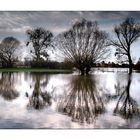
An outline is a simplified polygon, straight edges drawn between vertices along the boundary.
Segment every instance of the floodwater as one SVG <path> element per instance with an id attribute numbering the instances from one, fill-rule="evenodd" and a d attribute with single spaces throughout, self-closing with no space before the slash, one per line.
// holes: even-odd
<path id="1" fill-rule="evenodd" d="M 5 73 L 7 72 L 0 73 L 0 128 L 140 128 L 140 73 L 133 73 L 132 75 L 128 75 L 127 70 L 123 69 L 107 69 L 101 70 L 97 69 L 89 76 L 82 76 L 75 74 L 56 74 L 34 73 Z"/>

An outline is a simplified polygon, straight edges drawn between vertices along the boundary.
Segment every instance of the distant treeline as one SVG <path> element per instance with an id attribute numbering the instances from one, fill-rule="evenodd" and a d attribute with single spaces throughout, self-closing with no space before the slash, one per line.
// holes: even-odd
<path id="1" fill-rule="evenodd" d="M 73 67 L 74 66 L 70 63 L 64 62 L 50 61 L 45 61 L 47 62 L 43 61 L 38 62 L 34 61 L 27 61 L 23 62 L 19 61 L 15 63 L 14 67 L 18 67 L 17 68 L 21 67 L 36 68 L 40 68 L 55 69 L 72 69 Z"/>
<path id="2" fill-rule="evenodd" d="M 112 62 L 105 63 L 103 60 L 101 63 L 96 63 L 92 66 L 95 67 L 102 67 L 115 68 L 129 68 L 129 64 L 124 64 L 126 63 L 120 64 L 119 64 Z M 140 61 L 139 61 L 135 64 L 133 64 L 133 69 L 138 70 L 140 70 Z"/>
<path id="3" fill-rule="evenodd" d="M 13 66 L 13 67 L 18 68 L 22 67 L 27 68 L 40 68 L 55 69 L 71 69 L 75 68 L 73 64 L 69 62 L 65 62 L 64 60 L 64 62 L 50 61 L 41 61 L 38 63 L 35 61 L 34 61 L 30 60 L 32 61 L 27 61 L 21 62 L 23 61 L 16 61 Z M 91 66 L 93 67 L 97 67 L 112 68 L 129 68 L 129 64 L 119 64 L 112 62 L 105 62 L 103 61 L 99 63 L 95 63 Z M 135 64 L 133 64 L 133 69 L 138 70 L 140 70 L 140 60 Z"/>

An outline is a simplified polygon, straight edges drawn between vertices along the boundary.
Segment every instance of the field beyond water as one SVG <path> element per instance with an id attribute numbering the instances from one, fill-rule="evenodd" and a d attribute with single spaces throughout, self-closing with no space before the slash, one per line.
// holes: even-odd
<path id="1" fill-rule="evenodd" d="M 52 69 L 38 68 L 0 68 L 0 72 L 38 72 L 53 73 L 53 74 L 62 73 L 63 74 L 64 72 L 64 74 L 68 73 L 72 73 L 73 71 L 69 69 Z"/>

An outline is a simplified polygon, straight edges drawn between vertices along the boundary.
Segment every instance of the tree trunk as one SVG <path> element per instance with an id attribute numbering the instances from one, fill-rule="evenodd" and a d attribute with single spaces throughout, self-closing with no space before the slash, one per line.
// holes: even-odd
<path id="1" fill-rule="evenodd" d="M 7 67 L 11 68 L 10 67 L 12 68 L 13 67 L 13 63 L 11 59 L 10 58 L 7 66 Z"/>
<path id="2" fill-rule="evenodd" d="M 130 54 L 128 55 L 129 65 L 129 74 L 133 73 L 132 72 L 133 66 L 132 60 Z"/>
<path id="3" fill-rule="evenodd" d="M 41 56 L 37 55 L 36 60 L 37 63 L 39 63 L 40 59 L 40 57 Z"/>
<path id="4" fill-rule="evenodd" d="M 84 69 L 83 69 L 79 71 L 81 72 L 81 76 L 82 75 L 86 74 L 85 73 Z"/>
<path id="5" fill-rule="evenodd" d="M 87 66 L 89 67 L 86 67 L 86 75 L 88 75 L 90 70 L 91 70 L 91 67 Z"/>
<path id="6" fill-rule="evenodd" d="M 132 63 L 129 68 L 129 74 L 132 74 L 132 68 L 133 70 L 132 65 Z"/>

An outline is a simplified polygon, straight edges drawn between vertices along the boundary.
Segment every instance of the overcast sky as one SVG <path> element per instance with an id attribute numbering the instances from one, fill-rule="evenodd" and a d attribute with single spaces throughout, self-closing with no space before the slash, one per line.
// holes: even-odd
<path id="1" fill-rule="evenodd" d="M 25 34 L 26 30 L 31 28 L 38 27 L 42 27 L 46 29 L 48 29 L 53 32 L 54 36 L 60 33 L 69 29 L 72 25 L 74 23 L 78 20 L 84 18 L 88 20 L 94 21 L 98 21 L 99 25 L 100 28 L 110 33 L 110 36 L 113 36 L 113 27 L 121 22 L 127 17 L 131 17 L 135 18 L 139 23 L 140 21 L 140 12 L 92 12 L 88 11 L 84 12 L 79 11 L 71 12 L 62 12 L 58 11 L 50 12 L 33 12 L 29 11 L 31 12 L 0 12 L 0 40 L 1 40 L 8 36 L 13 36 L 20 40 L 23 47 L 24 46 L 27 39 Z M 134 46 L 132 50 L 132 56 L 137 58 L 137 60 L 140 56 L 140 41 L 138 41 L 138 42 L 134 44 Z M 22 52 L 22 55 L 25 56 L 27 55 L 27 51 L 25 48 Z M 113 54 L 114 52 L 112 50 L 112 57 L 109 59 L 112 61 L 114 60 L 114 56 Z"/>

